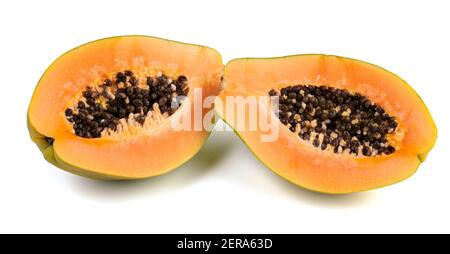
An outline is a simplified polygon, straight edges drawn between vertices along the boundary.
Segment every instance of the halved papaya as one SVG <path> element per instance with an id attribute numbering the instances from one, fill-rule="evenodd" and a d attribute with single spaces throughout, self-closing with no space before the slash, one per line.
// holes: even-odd
<path id="1" fill-rule="evenodd" d="M 165 173 L 181 165 L 197 153 L 209 135 L 209 131 L 205 128 L 195 129 L 174 129 L 172 123 L 186 116 L 194 122 L 194 117 L 201 119 L 212 109 L 202 108 L 199 116 L 194 115 L 194 103 L 186 103 L 187 99 L 193 102 L 196 89 L 201 93 L 200 99 L 218 94 L 223 67 L 219 53 L 208 47 L 183 43 L 147 36 L 118 36 L 90 42 L 68 51 L 51 64 L 40 79 L 31 100 L 27 116 L 28 126 L 31 138 L 38 146 L 48 161 L 58 167 L 73 173 L 88 177 L 104 179 L 132 179 L 148 177 Z"/>
<path id="2" fill-rule="evenodd" d="M 247 58 L 231 60 L 225 67 L 222 90 L 215 102 L 216 111 L 237 133 L 253 153 L 269 168 L 277 174 L 295 184 L 314 191 L 333 194 L 357 192 L 381 187 L 398 182 L 412 175 L 434 145 L 437 135 L 436 125 L 424 103 L 412 88 L 402 79 L 390 72 L 377 66 L 357 60 L 342 57 L 325 55 L 297 55 L 275 58 Z M 275 138 L 267 139 L 273 133 L 277 134 Z M 253 127 L 256 120 L 259 128 Z"/>

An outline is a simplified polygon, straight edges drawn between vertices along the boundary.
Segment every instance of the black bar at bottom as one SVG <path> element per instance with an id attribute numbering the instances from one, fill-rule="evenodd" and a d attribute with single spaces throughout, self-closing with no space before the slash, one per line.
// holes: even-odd
<path id="1" fill-rule="evenodd" d="M 423 242 L 430 244 L 430 242 L 421 240 L 431 240 L 437 243 L 444 243 L 448 241 L 447 236 L 425 235 L 295 235 L 273 234 L 225 234 L 221 235 L 213 234 L 178 234 L 130 235 L 77 235 L 62 234 L 58 235 L 1 235 L 3 250 L 9 245 L 16 253 L 24 248 L 31 248 L 35 251 L 40 250 L 49 250 L 91 252 L 96 249 L 101 250 L 111 249 L 117 252 L 130 253 L 135 250 L 141 253 L 164 253 L 173 251 L 195 253 L 227 253 L 235 251 L 245 251 L 245 253 L 282 253 L 286 250 L 295 250 L 306 253 L 312 250 L 319 252 L 327 251 L 340 251 L 351 252 L 359 250 L 362 245 L 371 251 L 404 250 L 405 246 L 413 247 Z"/>

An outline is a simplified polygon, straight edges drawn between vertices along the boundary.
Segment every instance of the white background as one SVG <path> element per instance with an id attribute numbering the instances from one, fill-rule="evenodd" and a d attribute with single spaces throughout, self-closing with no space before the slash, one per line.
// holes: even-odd
<path id="1" fill-rule="evenodd" d="M 450 232 L 450 192 L 449 105 L 450 42 L 449 38 L 450 8 L 445 1 L 279 1 L 161 1 L 157 2 L 143 1 L 41 1 L 8 1 L 2 4 L 0 19 L 1 110 L 0 213 L 0 232 L 93 232 L 110 233 L 117 232 L 178 233 L 225 233 L 406 232 Z M 264 57 L 303 53 L 322 53 L 335 54 L 369 61 L 393 71 L 408 81 L 426 102 L 438 126 L 439 138 L 427 160 L 413 177 L 396 185 L 368 192 L 339 196 L 330 196 L 309 192 L 288 183 L 261 165 L 232 132 L 215 132 L 204 148 L 194 159 L 170 174 L 142 181 L 128 182 L 103 182 L 82 178 L 57 169 L 45 161 L 35 145 L 30 141 L 26 127 L 26 112 L 34 87 L 47 66 L 62 53 L 78 45 L 94 39 L 124 34 L 146 34 L 214 47 L 222 54 L 224 63 L 235 57 L 254 56 Z"/>

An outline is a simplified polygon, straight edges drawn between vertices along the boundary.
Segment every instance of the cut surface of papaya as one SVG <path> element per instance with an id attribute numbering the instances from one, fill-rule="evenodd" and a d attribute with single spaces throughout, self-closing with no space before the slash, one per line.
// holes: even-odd
<path id="1" fill-rule="evenodd" d="M 395 183 L 407 178 L 413 174 L 433 146 L 437 136 L 437 130 L 433 120 L 424 103 L 414 90 L 401 78 L 382 68 L 362 61 L 343 57 L 318 55 L 301 55 L 272 58 L 245 58 L 232 60 L 225 66 L 222 90 L 215 102 L 216 111 L 235 131 L 260 161 L 277 174 L 295 184 L 314 191 L 333 194 L 357 192 L 381 187 Z"/>
<path id="2" fill-rule="evenodd" d="M 203 46 L 182 43 L 148 36 L 137 35 L 106 38 L 84 44 L 65 53 L 51 64 L 40 79 L 31 100 L 27 116 L 28 128 L 32 139 L 38 146 L 49 162 L 67 171 L 84 176 L 103 179 L 137 179 L 163 174 L 179 166 L 195 155 L 205 142 L 209 134 L 209 129 L 174 129 L 172 123 L 182 119 L 186 116 L 194 122 L 194 116 L 200 120 L 213 109 L 201 108 L 200 112 L 194 112 L 194 99 L 217 95 L 223 68 L 220 55 L 213 49 Z M 202 96 L 195 96 L 197 90 Z"/>

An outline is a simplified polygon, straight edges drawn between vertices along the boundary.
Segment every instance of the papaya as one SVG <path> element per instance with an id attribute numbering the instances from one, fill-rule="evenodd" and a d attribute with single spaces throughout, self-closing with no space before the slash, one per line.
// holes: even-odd
<path id="1" fill-rule="evenodd" d="M 310 54 L 271 58 L 241 58 L 230 61 L 224 68 L 222 90 L 215 100 L 215 108 L 220 117 L 230 125 L 248 147 L 261 162 L 278 175 L 299 186 L 313 191 L 332 194 L 341 194 L 369 190 L 389 185 L 403 180 L 414 174 L 421 162 L 423 162 L 436 141 L 437 131 L 435 124 L 427 108 L 419 96 L 403 79 L 380 67 L 363 61 L 331 55 Z"/>
<path id="2" fill-rule="evenodd" d="M 199 116 L 195 116 L 193 99 L 197 90 L 201 93 L 200 99 L 218 95 L 223 66 L 220 54 L 212 48 L 146 36 L 117 36 L 93 41 L 70 50 L 55 60 L 42 75 L 32 96 L 27 115 L 29 134 L 42 152 L 46 160 L 64 170 L 83 176 L 100 179 L 138 179 L 162 174 L 176 168 L 194 156 L 203 145 L 209 134 L 208 128 L 174 128 L 173 123 L 187 116 L 186 120 L 203 119 L 213 108 L 201 108 Z"/>

